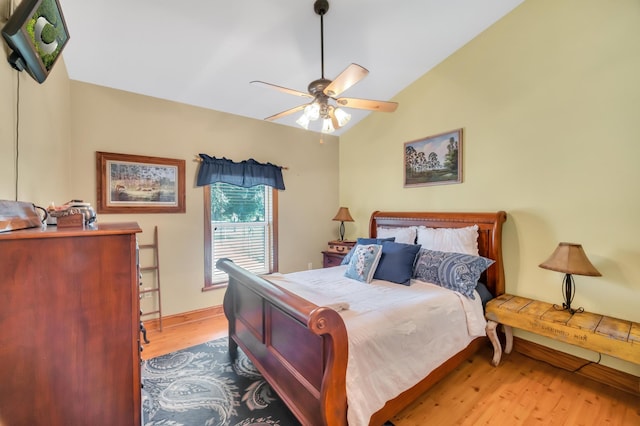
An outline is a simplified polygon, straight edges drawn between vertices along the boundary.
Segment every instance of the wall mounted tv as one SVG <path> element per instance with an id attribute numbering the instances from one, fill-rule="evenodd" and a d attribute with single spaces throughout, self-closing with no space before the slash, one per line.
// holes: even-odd
<path id="1" fill-rule="evenodd" d="M 58 0 L 22 0 L 3 28 L 2 35 L 13 52 L 9 55 L 8 60 L 12 67 L 19 71 L 26 70 L 34 79 L 40 83 L 44 82 L 52 69 L 69 39 L 69 35 L 65 20 Z"/>

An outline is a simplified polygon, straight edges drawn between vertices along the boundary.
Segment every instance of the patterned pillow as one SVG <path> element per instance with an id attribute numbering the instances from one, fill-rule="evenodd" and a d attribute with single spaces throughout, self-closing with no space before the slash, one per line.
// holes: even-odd
<path id="1" fill-rule="evenodd" d="M 475 299 L 473 292 L 477 285 L 480 275 L 495 261 L 479 256 L 473 256 L 465 254 L 434 251 L 426 249 L 422 249 L 419 254 L 414 270 L 414 278 L 429 282 L 458 292 L 466 296 L 471 299 Z"/>
<path id="2" fill-rule="evenodd" d="M 350 261 L 356 247 L 359 245 L 377 244 L 380 245 L 384 241 L 393 241 L 396 239 L 392 237 L 390 238 L 358 238 L 356 244 L 343 258 L 340 265 L 347 265 Z"/>
<path id="3" fill-rule="evenodd" d="M 363 282 L 370 283 L 379 261 L 382 254 L 382 246 L 374 244 L 369 245 L 359 245 L 355 248 L 347 269 L 344 276 L 350 278 Z"/>

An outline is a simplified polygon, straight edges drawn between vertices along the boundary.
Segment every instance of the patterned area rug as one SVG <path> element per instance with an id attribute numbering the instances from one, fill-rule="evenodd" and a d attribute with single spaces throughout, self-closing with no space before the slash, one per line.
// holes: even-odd
<path id="1" fill-rule="evenodd" d="M 228 353 L 227 337 L 148 360 L 142 366 L 143 389 L 142 393 L 144 426 L 175 426 L 269 426 L 273 425 L 296 426 L 300 424 L 255 368 L 246 355 L 239 350 L 239 356 L 235 363 L 231 363 Z"/>

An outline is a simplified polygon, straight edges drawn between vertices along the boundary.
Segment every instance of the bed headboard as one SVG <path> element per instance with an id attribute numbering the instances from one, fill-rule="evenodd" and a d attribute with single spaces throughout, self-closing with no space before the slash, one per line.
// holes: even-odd
<path id="1" fill-rule="evenodd" d="M 485 283 L 491 293 L 495 296 L 502 295 L 505 291 L 504 269 L 502 251 L 502 225 L 506 219 L 506 212 L 502 211 L 487 213 L 483 212 L 477 213 L 470 212 L 456 213 L 434 212 L 386 212 L 376 211 L 371 214 L 369 235 L 376 238 L 378 226 L 393 227 L 425 226 L 431 228 L 459 228 L 478 225 L 478 245 L 479 255 L 495 261 L 481 277 L 481 281 Z"/>

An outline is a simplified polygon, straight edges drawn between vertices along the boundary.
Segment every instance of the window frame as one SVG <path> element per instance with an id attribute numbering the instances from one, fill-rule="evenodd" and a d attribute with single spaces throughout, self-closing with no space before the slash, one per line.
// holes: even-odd
<path id="1" fill-rule="evenodd" d="M 212 256 L 213 250 L 213 245 L 211 227 L 211 185 L 207 185 L 203 187 L 204 199 L 204 265 L 205 269 L 204 274 L 204 284 L 202 291 L 212 290 L 227 287 L 228 281 L 212 283 L 213 278 L 212 273 L 214 265 Z M 272 269 L 269 273 L 278 272 L 278 190 L 270 186 L 271 192 L 271 197 L 272 213 L 271 211 L 273 233 L 272 250 Z"/>

